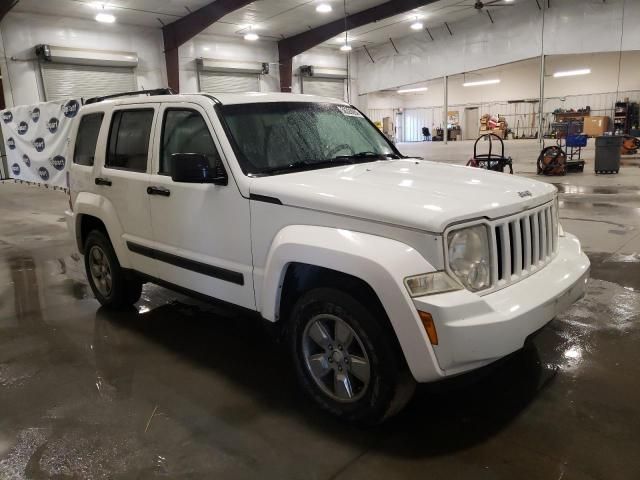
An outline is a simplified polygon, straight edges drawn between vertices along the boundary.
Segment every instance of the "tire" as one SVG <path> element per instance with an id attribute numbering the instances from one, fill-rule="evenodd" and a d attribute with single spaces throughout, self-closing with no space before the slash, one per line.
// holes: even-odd
<path id="1" fill-rule="evenodd" d="M 289 339 L 297 377 L 303 389 L 319 407 L 339 418 L 350 422 L 369 425 L 377 424 L 399 412 L 410 400 L 415 389 L 415 381 L 409 371 L 391 328 L 386 328 L 384 314 L 370 312 L 357 298 L 338 290 L 327 288 L 318 288 L 305 293 L 295 304 L 290 318 Z M 340 333 L 336 335 L 336 325 Z"/>
<path id="2" fill-rule="evenodd" d="M 122 269 L 109 239 L 102 231 L 94 230 L 88 235 L 84 248 L 85 269 L 90 286 L 97 300 L 106 308 L 117 310 L 122 310 L 136 303 L 140 298 L 142 290 L 142 282 Z"/>

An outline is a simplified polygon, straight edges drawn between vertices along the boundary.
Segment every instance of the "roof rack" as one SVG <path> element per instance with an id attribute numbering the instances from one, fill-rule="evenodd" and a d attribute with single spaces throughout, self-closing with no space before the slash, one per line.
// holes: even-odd
<path id="1" fill-rule="evenodd" d="M 104 96 L 90 98 L 85 101 L 84 104 L 87 105 L 98 103 L 110 99 L 140 95 L 154 96 L 161 95 L 174 95 L 175 91 L 170 88 L 158 88 L 160 89 L 145 90 L 126 92 Z"/>

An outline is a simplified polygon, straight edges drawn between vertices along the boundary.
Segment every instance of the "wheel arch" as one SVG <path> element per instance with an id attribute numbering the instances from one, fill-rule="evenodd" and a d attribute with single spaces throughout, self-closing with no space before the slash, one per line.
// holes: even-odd
<path id="1" fill-rule="evenodd" d="M 432 347 L 425 332 L 413 303 L 404 285 L 404 277 L 435 271 L 434 267 L 414 249 L 396 240 L 374 235 L 325 227 L 296 225 L 285 227 L 276 235 L 268 255 L 262 280 L 257 296 L 259 310 L 264 318 L 273 322 L 285 319 L 295 301 L 296 295 L 314 285 L 327 286 L 327 280 L 341 281 L 337 286 L 334 282 L 328 286 L 343 288 L 343 280 L 348 282 L 347 288 L 356 288 L 370 297 L 376 308 L 381 308 L 397 338 L 410 369 L 417 380 L 436 379 L 442 376 Z"/>
<path id="2" fill-rule="evenodd" d="M 112 203 L 107 199 L 101 196 L 86 192 L 83 192 L 78 195 L 74 205 L 75 217 L 75 233 L 78 250 L 84 254 L 84 245 L 88 234 L 95 229 L 103 231 L 108 237 L 115 251 L 121 265 L 126 269 L 129 265 L 129 260 L 128 251 L 122 237 L 123 230 L 114 207 Z"/>

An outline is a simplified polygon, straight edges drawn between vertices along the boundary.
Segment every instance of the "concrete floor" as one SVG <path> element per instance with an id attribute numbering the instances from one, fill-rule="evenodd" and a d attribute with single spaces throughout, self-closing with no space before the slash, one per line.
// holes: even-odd
<path id="1" fill-rule="evenodd" d="M 0 478 L 191 478 L 358 479 L 423 478 L 472 479 L 640 479 L 640 267 L 640 169 L 629 160 L 617 176 L 596 176 L 591 172 L 549 179 L 563 191 L 561 216 L 565 229 L 579 234 L 594 265 L 587 298 L 547 326 L 526 349 L 490 368 L 444 383 L 421 386 L 406 411 L 381 427 L 363 430 L 341 424 L 317 411 L 297 389 L 287 355 L 256 322 L 153 286 L 147 286 L 136 309 L 121 315 L 101 310 L 87 287 L 79 256 L 74 255 L 61 215 L 67 203 L 63 193 L 8 183 L 0 185 Z M 468 157 L 471 143 L 400 145 L 404 152 L 460 163 Z M 509 142 L 518 173 L 531 174 L 538 148 L 535 142 Z"/>

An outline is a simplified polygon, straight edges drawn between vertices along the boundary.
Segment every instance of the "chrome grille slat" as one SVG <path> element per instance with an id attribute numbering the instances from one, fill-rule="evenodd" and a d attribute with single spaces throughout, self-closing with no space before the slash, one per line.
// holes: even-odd
<path id="1" fill-rule="evenodd" d="M 508 224 L 504 224 L 499 227 L 500 230 L 502 251 L 502 278 L 508 281 L 511 276 L 511 257 L 510 238 L 508 228 Z"/>
<path id="2" fill-rule="evenodd" d="M 522 253 L 523 249 L 522 242 L 520 224 L 520 219 L 510 222 L 511 231 L 512 233 L 511 238 L 513 243 L 513 247 L 514 261 L 512 262 L 514 266 L 513 274 L 517 276 L 521 275 L 522 271 Z"/>
<path id="3" fill-rule="evenodd" d="M 547 218 L 547 244 L 549 247 L 549 256 L 552 256 L 554 251 L 553 246 L 553 214 L 550 208 L 545 211 Z"/>
<path id="4" fill-rule="evenodd" d="M 490 250 L 492 254 L 491 263 L 492 269 L 491 274 L 492 286 L 480 293 L 485 294 L 515 283 L 538 271 L 553 259 L 558 247 L 558 214 L 554 203 L 547 204 L 500 220 L 489 222 L 490 232 L 492 238 Z"/>
<path id="5" fill-rule="evenodd" d="M 540 250 L 540 261 L 543 262 L 546 260 L 549 255 L 549 251 L 547 245 L 547 216 L 545 211 L 541 210 L 538 214 L 540 217 L 540 244 L 542 248 Z"/>
<path id="6" fill-rule="evenodd" d="M 538 233 L 539 231 L 538 215 L 536 213 L 530 216 L 532 223 L 532 229 L 531 233 L 533 242 L 533 254 L 532 265 L 536 266 L 540 259 L 540 244 L 539 240 L 540 238 Z"/>
<path id="7" fill-rule="evenodd" d="M 524 258 L 525 258 L 523 269 L 527 270 L 531 267 L 532 261 L 532 253 L 533 255 L 531 236 L 531 227 L 530 218 L 531 217 L 527 216 L 520 219 L 524 227 L 523 247 L 525 254 Z"/>

